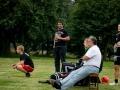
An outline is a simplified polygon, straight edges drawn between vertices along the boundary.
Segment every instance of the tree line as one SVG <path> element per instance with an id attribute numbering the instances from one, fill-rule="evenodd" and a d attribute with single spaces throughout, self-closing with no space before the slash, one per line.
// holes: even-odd
<path id="1" fill-rule="evenodd" d="M 117 25 L 120 21 L 120 17 L 119 19 L 120 13 L 120 4 L 119 6 L 120 0 L 0 0 L 0 51 L 0 55 L 9 53 L 10 49 L 10 43 L 14 44 L 15 49 L 17 44 L 24 44 L 27 49 L 27 51 L 46 50 L 47 50 L 47 54 L 51 54 L 53 39 L 54 33 L 56 29 L 56 22 L 59 20 L 63 21 L 65 25 L 65 28 L 69 33 L 71 37 L 71 41 L 68 44 L 68 51 L 72 53 L 76 54 L 80 56 L 84 53 L 83 45 L 83 41 L 86 36 L 92 35 L 96 36 L 98 39 L 98 44 L 100 47 L 102 51 L 104 57 L 106 57 L 107 53 L 107 49 L 111 44 L 111 47 L 114 43 L 114 36 L 117 30 Z"/>

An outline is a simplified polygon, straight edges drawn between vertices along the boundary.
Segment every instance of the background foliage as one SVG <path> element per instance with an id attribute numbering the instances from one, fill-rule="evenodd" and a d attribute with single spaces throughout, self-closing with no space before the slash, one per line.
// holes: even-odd
<path id="1" fill-rule="evenodd" d="M 114 43 L 114 38 L 113 38 L 116 32 L 117 26 L 117 25 L 120 21 L 120 17 L 119 19 L 120 13 L 120 4 L 119 6 L 120 0 L 0 0 L 0 55 L 10 53 L 10 44 L 12 43 L 15 49 L 17 44 L 24 44 L 28 52 L 33 51 L 42 50 L 42 51 L 46 50 L 48 52 L 45 54 L 50 54 L 52 50 L 53 38 L 54 33 L 56 29 L 56 23 L 58 20 L 62 20 L 65 24 L 65 28 L 69 33 L 71 37 L 71 41 L 68 44 L 68 51 L 72 53 L 76 54 L 80 56 L 84 53 L 83 44 L 82 44 L 85 37 L 86 37 L 90 35 L 95 35 L 98 39 L 98 44 L 100 47 L 102 51 L 104 58 L 106 58 L 108 49 L 109 47 L 112 51 L 112 48 L 111 48 Z"/>

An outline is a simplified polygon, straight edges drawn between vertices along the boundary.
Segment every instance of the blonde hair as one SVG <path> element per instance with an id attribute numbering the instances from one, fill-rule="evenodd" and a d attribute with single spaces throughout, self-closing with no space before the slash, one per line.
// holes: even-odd
<path id="1" fill-rule="evenodd" d="M 24 51 L 24 46 L 23 45 L 19 45 L 16 47 L 22 51 Z"/>

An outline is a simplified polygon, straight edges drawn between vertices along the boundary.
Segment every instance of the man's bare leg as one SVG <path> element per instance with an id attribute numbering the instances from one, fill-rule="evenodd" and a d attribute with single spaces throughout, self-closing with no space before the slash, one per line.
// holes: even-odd
<path id="1" fill-rule="evenodd" d="M 23 65 L 18 65 L 17 64 L 16 69 L 22 72 L 27 73 L 27 71 L 21 66 Z"/>

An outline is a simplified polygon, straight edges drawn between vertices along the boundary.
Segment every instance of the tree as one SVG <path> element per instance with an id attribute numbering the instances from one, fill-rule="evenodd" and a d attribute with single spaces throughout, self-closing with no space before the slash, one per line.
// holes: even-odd
<path id="1" fill-rule="evenodd" d="M 14 32 L 13 27 L 15 26 L 14 13 L 15 13 L 14 10 L 18 2 L 18 0 L 12 1 L 14 0 L 0 0 L 0 14 L 1 12 L 0 17 L 0 44 L 1 42 L 0 47 L 0 54 L 4 54 L 9 52 L 10 40 L 12 42 L 15 37 L 14 36 Z"/>
<path id="2" fill-rule="evenodd" d="M 53 1 L 55 0 L 49 0 L 51 1 L 45 0 L 7 0 L 0 0 L 0 38 L 0 43 L 1 41 L 0 48 L 0 55 L 2 54 L 9 53 L 10 43 L 13 43 L 15 48 L 17 43 L 25 45 L 25 46 L 27 49 L 27 51 L 34 50 L 42 49 L 47 49 L 48 54 L 49 52 L 50 45 L 52 42 L 52 37 L 55 31 L 55 24 L 58 19 L 58 17 L 63 17 L 65 21 L 65 14 L 67 17 L 66 13 L 63 13 L 65 10 L 67 6 L 66 5 L 67 3 L 66 0 L 61 1 L 59 0 Z M 63 6 L 61 10 L 58 8 L 60 8 L 60 4 L 62 6 Z"/>
<path id="3" fill-rule="evenodd" d="M 119 15 L 120 17 L 120 11 L 119 13 L 120 7 L 119 5 L 120 1 L 118 0 L 77 0 L 72 11 L 70 19 L 71 18 L 72 18 L 71 20 L 72 24 L 71 22 L 73 36 L 73 43 L 77 46 L 79 45 L 80 47 L 84 46 L 82 44 L 83 40 L 86 36 L 93 35 L 97 37 L 100 41 L 99 40 L 99 44 L 102 50 L 104 58 L 106 57 L 106 49 L 109 44 L 112 44 L 113 41 L 111 41 L 112 39 L 112 37 L 116 31 L 115 32 L 118 23 L 120 22 Z"/>

